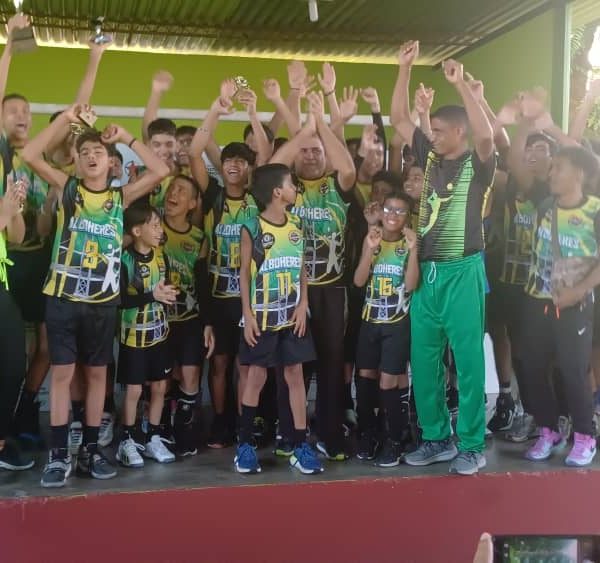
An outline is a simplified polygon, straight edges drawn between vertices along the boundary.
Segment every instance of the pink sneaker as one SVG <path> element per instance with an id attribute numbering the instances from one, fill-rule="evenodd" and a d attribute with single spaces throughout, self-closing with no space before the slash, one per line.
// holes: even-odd
<path id="1" fill-rule="evenodd" d="M 547 427 L 543 427 L 539 437 L 535 444 L 526 452 L 525 457 L 532 461 L 543 461 L 548 459 L 554 451 L 561 449 L 567 444 L 560 433 L 554 431 Z"/>
<path id="2" fill-rule="evenodd" d="M 574 433 L 574 445 L 565 461 L 566 465 L 580 467 L 588 465 L 591 463 L 596 453 L 596 439 L 592 436 L 578 433 Z"/>

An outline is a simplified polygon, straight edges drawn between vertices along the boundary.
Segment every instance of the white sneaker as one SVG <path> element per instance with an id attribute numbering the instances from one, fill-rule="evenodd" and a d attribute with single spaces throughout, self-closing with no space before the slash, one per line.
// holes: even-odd
<path id="1" fill-rule="evenodd" d="M 144 456 L 155 460 L 160 463 L 170 463 L 175 461 L 175 455 L 169 450 L 161 439 L 159 435 L 154 435 L 147 443 L 145 447 Z"/>
<path id="2" fill-rule="evenodd" d="M 82 444 L 83 438 L 83 426 L 81 422 L 73 421 L 70 425 L 68 439 L 68 444 L 69 450 L 72 455 L 77 455 Z"/>
<path id="3" fill-rule="evenodd" d="M 138 450 L 143 451 L 145 447 L 135 442 L 132 438 L 129 438 L 120 442 L 118 448 L 116 455 L 116 458 L 123 466 L 133 468 L 139 468 L 144 466 L 144 461 Z"/>
<path id="4" fill-rule="evenodd" d="M 106 447 L 112 443 L 114 434 L 114 415 L 111 413 L 104 412 L 101 419 L 100 429 L 99 430 L 98 445 L 102 447 Z"/>

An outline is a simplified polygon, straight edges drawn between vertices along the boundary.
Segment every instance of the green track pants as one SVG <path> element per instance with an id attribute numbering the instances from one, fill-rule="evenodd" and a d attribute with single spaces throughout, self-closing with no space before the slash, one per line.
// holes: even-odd
<path id="1" fill-rule="evenodd" d="M 447 262 L 425 262 L 421 264 L 421 284 L 413 295 L 411 303 L 411 357 L 412 379 L 419 421 L 423 431 L 423 439 L 433 441 L 444 440 L 451 435 L 450 419 L 446 403 L 446 381 L 443 354 L 448 343 L 453 353 L 457 371 L 459 394 L 459 412 L 457 426 L 460 450 L 481 452 L 485 446 L 485 363 L 483 347 L 485 315 L 485 271 L 482 256 L 477 254 L 466 258 Z"/>

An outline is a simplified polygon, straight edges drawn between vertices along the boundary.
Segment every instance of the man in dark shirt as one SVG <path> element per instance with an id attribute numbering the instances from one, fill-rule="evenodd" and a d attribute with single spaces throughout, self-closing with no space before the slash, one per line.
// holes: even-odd
<path id="1" fill-rule="evenodd" d="M 414 293 L 411 308 L 412 338 L 411 360 L 415 398 L 424 441 L 418 450 L 406 456 L 408 465 L 422 466 L 437 462 L 453 460 L 449 470 L 453 473 L 472 475 L 485 466 L 484 447 L 485 421 L 484 389 L 485 385 L 485 365 L 483 348 L 486 281 L 482 253 L 484 244 L 482 218 L 486 200 L 492 183 L 496 165 L 492 127 L 464 77 L 462 64 L 450 60 L 444 62 L 444 74 L 461 96 L 464 106 L 443 106 L 432 115 L 432 141 L 411 121 L 408 102 L 408 89 L 411 67 L 418 55 L 418 42 L 412 41 L 401 46 L 399 57 L 400 68 L 392 103 L 392 123 L 403 138 L 410 141 L 418 165 L 425 169 L 425 185 L 420 199 L 418 239 L 422 283 Z M 458 424 L 459 452 L 451 439 L 450 419 L 445 400 L 445 377 L 442 356 L 447 343 L 453 350 L 457 367 L 460 395 Z M 475 149 L 469 151 L 467 133 L 470 128 Z"/>

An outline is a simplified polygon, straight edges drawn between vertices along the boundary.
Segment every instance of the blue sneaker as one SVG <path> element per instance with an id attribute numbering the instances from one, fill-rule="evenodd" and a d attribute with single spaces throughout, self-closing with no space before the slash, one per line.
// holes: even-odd
<path id="1" fill-rule="evenodd" d="M 299 447 L 295 448 L 290 460 L 290 465 L 298 470 L 303 474 L 309 475 L 312 474 L 317 474 L 323 472 L 323 467 L 314 450 L 308 443 L 304 442 Z"/>
<path id="2" fill-rule="evenodd" d="M 249 443 L 243 443 L 238 446 L 236 455 L 234 459 L 235 468 L 238 473 L 247 474 L 257 473 L 261 472 L 261 468 L 259 464 L 257 455 L 255 450 Z"/>

